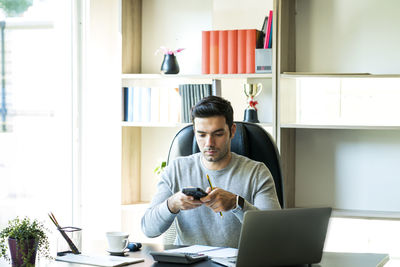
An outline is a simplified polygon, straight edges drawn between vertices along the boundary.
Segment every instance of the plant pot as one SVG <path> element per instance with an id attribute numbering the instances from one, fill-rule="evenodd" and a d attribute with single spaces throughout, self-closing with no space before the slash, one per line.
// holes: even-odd
<path id="1" fill-rule="evenodd" d="M 38 243 L 35 239 L 23 240 L 17 240 L 9 237 L 8 241 L 11 257 L 12 265 L 13 267 L 28 266 L 34 266 L 36 258 Z"/>
<path id="2" fill-rule="evenodd" d="M 164 57 L 161 67 L 161 73 L 164 74 L 175 74 L 179 73 L 179 66 L 175 55 L 173 54 L 165 54 Z"/>

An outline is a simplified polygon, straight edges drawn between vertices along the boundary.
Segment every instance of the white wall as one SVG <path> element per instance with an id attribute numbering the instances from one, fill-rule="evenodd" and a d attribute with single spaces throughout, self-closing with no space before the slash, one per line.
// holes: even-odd
<path id="1" fill-rule="evenodd" d="M 377 74 L 382 73 L 400 73 L 400 54 L 398 48 L 400 41 L 400 18 L 398 14 L 400 9 L 400 2 L 396 0 L 387 0 L 383 1 L 373 0 L 298 0 L 296 8 L 297 13 L 296 20 L 296 71 L 323 72 L 364 72 Z"/>
<path id="2" fill-rule="evenodd" d="M 369 210 L 400 211 L 400 196 L 395 189 L 400 187 L 399 175 L 400 145 L 399 131 L 379 130 L 297 130 L 296 143 L 296 206 L 308 206 L 324 204 L 339 208 Z M 359 72 L 382 73 L 400 73 L 400 53 L 398 46 L 400 39 L 399 29 L 400 21 L 398 14 L 400 7 L 400 1 L 355 0 L 351 1 L 339 0 L 301 0 L 297 2 L 296 33 L 296 70 L 316 72 Z"/>
<path id="3" fill-rule="evenodd" d="M 296 165 L 296 205 L 301 206 L 327 205 L 341 209 L 383 211 L 400 211 L 400 195 L 397 190 L 400 186 L 400 132 L 384 130 L 297 130 Z"/>
<path id="4" fill-rule="evenodd" d="M 211 30 L 211 20 L 212 0 L 199 1 L 195 0 L 144 0 L 142 10 L 142 73 L 160 73 L 160 69 L 163 58 L 162 52 L 156 55 L 153 55 L 160 46 L 164 46 L 170 49 L 175 50 L 179 48 L 185 48 L 185 50 L 177 55 L 177 59 L 180 67 L 180 74 L 197 74 L 201 73 L 201 30 Z"/>

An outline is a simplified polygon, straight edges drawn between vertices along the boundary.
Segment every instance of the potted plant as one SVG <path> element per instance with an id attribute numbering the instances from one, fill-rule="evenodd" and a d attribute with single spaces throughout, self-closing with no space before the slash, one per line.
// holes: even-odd
<path id="1" fill-rule="evenodd" d="M 38 253 L 40 257 L 51 259 L 49 248 L 49 242 L 46 233 L 48 230 L 43 224 L 36 219 L 32 221 L 26 217 L 23 220 L 18 217 L 9 221 L 7 227 L 0 232 L 0 256 L 10 262 L 10 258 L 7 253 L 7 244 L 10 251 L 12 266 L 22 266 L 26 267 L 35 265 L 36 254 Z"/>

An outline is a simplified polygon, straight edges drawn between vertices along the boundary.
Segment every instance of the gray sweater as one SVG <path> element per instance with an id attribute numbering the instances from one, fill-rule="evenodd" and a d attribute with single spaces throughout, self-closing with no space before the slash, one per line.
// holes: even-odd
<path id="1" fill-rule="evenodd" d="M 250 210 L 280 209 L 272 176 L 265 164 L 251 160 L 243 156 L 233 153 L 230 163 L 224 169 L 215 171 L 206 169 L 201 162 L 201 154 L 197 153 L 186 157 L 177 158 L 165 169 L 157 186 L 158 190 L 142 219 L 142 231 L 149 237 L 155 237 L 160 235 L 168 229 L 174 221 L 177 230 L 176 245 L 191 245 L 196 244 L 229 247 L 238 247 L 239 238 L 244 212 Z M 167 199 L 184 187 L 199 187 L 205 190 L 209 185 L 205 174 L 210 176 L 212 185 L 241 196 L 245 199 L 244 210 L 231 211 L 223 212 L 223 218 L 219 213 L 215 213 L 205 205 L 191 210 L 183 210 L 176 214 L 171 213 L 167 205 Z"/>

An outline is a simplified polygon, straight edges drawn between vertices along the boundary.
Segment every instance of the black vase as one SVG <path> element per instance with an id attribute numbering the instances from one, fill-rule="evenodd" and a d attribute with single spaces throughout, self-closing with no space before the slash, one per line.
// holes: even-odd
<path id="1" fill-rule="evenodd" d="M 164 54 L 164 59 L 161 66 L 161 73 L 164 74 L 175 74 L 179 73 L 179 66 L 175 55 L 173 54 L 166 54 L 165 56 Z"/>

